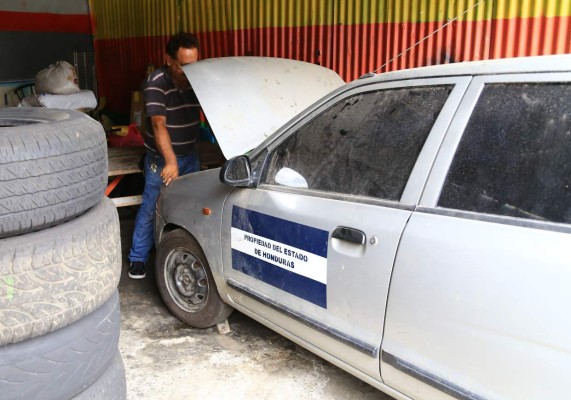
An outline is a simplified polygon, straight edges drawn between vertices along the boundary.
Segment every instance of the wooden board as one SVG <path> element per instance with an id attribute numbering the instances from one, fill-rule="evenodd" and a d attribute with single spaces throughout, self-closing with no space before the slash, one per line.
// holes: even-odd
<path id="1" fill-rule="evenodd" d="M 146 151 L 146 147 L 110 147 L 108 150 L 108 177 L 116 177 L 110 181 L 106 192 L 109 197 L 112 191 L 120 179 L 125 175 L 138 173 L 142 173 L 141 165 L 141 161 Z M 136 196 L 116 197 L 118 198 L 110 197 L 117 207 L 121 207 L 141 204 L 142 195 L 134 195 Z"/>
<path id="2" fill-rule="evenodd" d="M 111 198 L 111 199 L 116 207 L 132 206 L 141 204 L 142 200 L 142 195 L 136 195 L 132 196 L 128 196 L 116 198 Z"/>
<path id="3" fill-rule="evenodd" d="M 141 160 L 146 151 L 146 147 L 110 147 L 108 150 L 108 176 L 110 177 L 129 174 L 138 173 L 142 172 L 140 165 Z"/>

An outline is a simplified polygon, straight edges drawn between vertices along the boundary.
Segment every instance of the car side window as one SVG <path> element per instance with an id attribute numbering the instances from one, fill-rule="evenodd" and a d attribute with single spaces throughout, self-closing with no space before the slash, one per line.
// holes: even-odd
<path id="1" fill-rule="evenodd" d="M 571 83 L 508 83 L 504 84 L 490 84 L 485 86 L 466 128 L 447 176 L 438 204 L 441 207 L 500 215 L 571 224 Z"/>
<path id="2" fill-rule="evenodd" d="M 452 89 L 452 85 L 389 89 L 358 94 L 338 102 L 306 124 L 277 147 L 270 156 L 269 166 L 261 182 L 268 184 L 307 188 L 319 191 L 366 196 L 398 201 L 402 195 L 409 176 L 431 129 Z"/>

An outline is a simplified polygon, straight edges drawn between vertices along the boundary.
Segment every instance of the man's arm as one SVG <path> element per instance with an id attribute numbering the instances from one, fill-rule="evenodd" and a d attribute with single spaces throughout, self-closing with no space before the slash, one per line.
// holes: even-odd
<path id="1" fill-rule="evenodd" d="M 160 174 L 165 184 L 169 185 L 172 180 L 179 176 L 178 166 L 175 154 L 173 150 L 169 134 L 166 125 L 166 116 L 152 116 L 151 119 L 156 144 L 159 151 L 165 159 L 165 166 Z"/>

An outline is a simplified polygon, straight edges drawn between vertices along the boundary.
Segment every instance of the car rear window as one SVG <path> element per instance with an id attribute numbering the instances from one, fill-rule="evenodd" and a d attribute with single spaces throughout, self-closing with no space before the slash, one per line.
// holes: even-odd
<path id="1" fill-rule="evenodd" d="M 490 84 L 485 86 L 466 128 L 442 190 L 437 206 L 461 210 L 571 224 L 571 83 L 511 83 L 506 84 Z"/>
<path id="2" fill-rule="evenodd" d="M 264 183 L 280 184 L 275 175 L 283 169 L 292 170 L 302 176 L 297 181 L 306 182 L 309 189 L 336 193 L 366 196 L 399 201 L 414 165 L 430 131 L 453 87 L 453 85 L 439 86 L 409 87 L 362 93 L 340 101 L 310 121 L 287 139 L 270 155 L 270 162 Z"/>

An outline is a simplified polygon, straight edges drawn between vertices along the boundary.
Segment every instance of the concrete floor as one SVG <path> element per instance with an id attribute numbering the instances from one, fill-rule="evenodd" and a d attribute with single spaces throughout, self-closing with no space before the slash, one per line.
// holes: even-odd
<path id="1" fill-rule="evenodd" d="M 123 272 L 119 287 L 122 316 L 122 330 L 119 346 L 125 365 L 127 379 L 128 399 L 178 400 L 205 399 L 339 399 L 390 400 L 390 397 L 320 358 L 242 314 L 235 311 L 229 318 L 230 333 L 221 334 L 216 327 L 204 330 L 191 328 L 183 324 L 170 314 L 159 296 L 152 271 L 147 271 L 147 278 L 142 280 L 130 280 L 127 275 L 127 255 L 130 247 L 135 213 L 135 209 L 120 209 L 121 230 L 123 254 Z"/>

